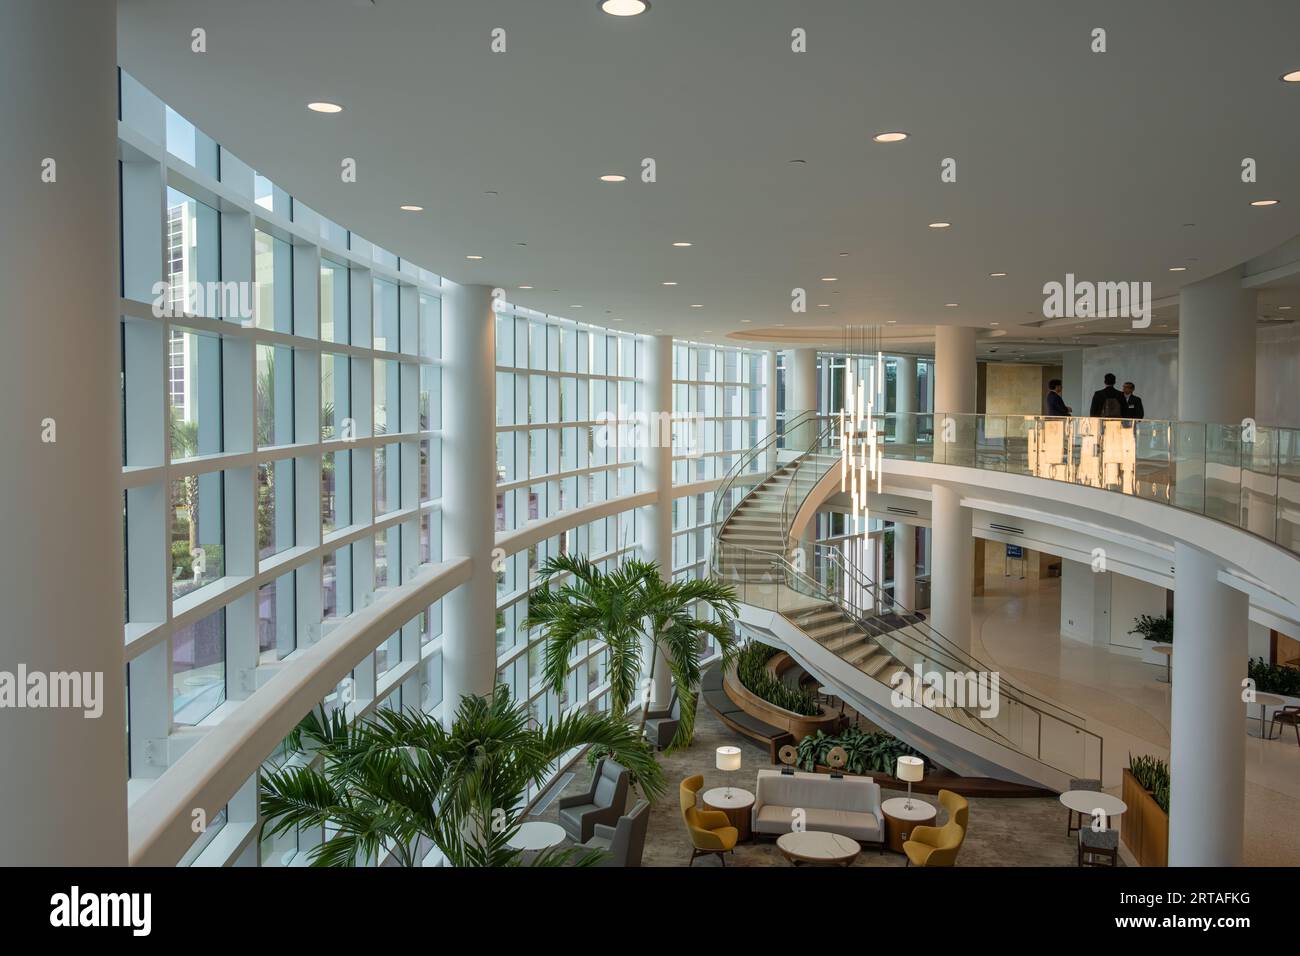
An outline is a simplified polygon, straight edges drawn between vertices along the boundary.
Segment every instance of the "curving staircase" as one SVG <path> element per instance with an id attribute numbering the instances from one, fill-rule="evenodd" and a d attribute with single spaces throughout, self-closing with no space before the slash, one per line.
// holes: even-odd
<path id="1" fill-rule="evenodd" d="M 775 435 L 741 457 L 721 483 L 715 497 L 714 525 L 718 530 L 712 557 L 712 574 L 736 587 L 745 628 L 762 632 L 764 641 L 784 647 L 801 666 L 872 720 L 961 775 L 991 776 L 1062 791 L 1072 777 L 1102 777 L 1102 742 L 1083 717 L 1043 699 L 999 674 L 996 693 L 986 684 L 985 708 L 951 685 L 900 699 L 895 682 L 912 674 L 990 674 L 993 670 L 936 632 L 921 615 L 900 606 L 854 564 L 844 550 L 791 539 L 793 522 L 818 483 L 841 460 L 832 429 L 806 413 L 788 422 L 786 434 L 803 434 L 807 447 L 782 450 Z"/>

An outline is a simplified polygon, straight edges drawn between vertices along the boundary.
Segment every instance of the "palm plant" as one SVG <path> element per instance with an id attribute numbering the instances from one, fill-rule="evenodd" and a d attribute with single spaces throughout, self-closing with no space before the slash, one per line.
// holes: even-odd
<path id="1" fill-rule="evenodd" d="M 662 795 L 665 779 L 652 751 L 626 723 L 611 714 L 572 713 L 541 726 L 533 726 L 526 708 L 512 706 L 508 688 L 501 684 L 491 697 L 464 696 L 449 729 L 427 714 L 384 710 L 369 718 L 350 722 L 342 713 L 311 712 L 297 731 L 313 759 L 309 765 L 286 767 L 263 776 L 260 789 L 263 826 L 272 836 L 297 828 L 324 828 L 329 838 L 310 852 L 312 866 L 350 866 L 377 859 L 388 848 L 403 866 L 418 866 L 421 842 L 432 843 L 453 866 L 487 867 L 521 865 L 521 853 L 508 845 L 521 823 L 522 797 L 529 786 L 542 784 L 551 765 L 575 748 L 592 745 L 604 748 L 639 778 L 648 794 Z M 599 856 L 571 849 L 539 855 L 533 865 L 588 864 Z"/>
<path id="2" fill-rule="evenodd" d="M 530 599 L 525 628 L 544 627 L 547 641 L 543 667 L 544 682 L 558 693 L 563 690 L 572 654 L 586 640 L 604 640 L 609 650 L 606 672 L 610 685 L 611 713 L 625 716 L 634 702 L 643 666 L 643 641 L 651 646 L 648 674 L 653 675 L 660 652 L 666 656 L 680 707 L 680 721 L 669 751 L 688 745 L 693 735 L 704 638 L 713 638 L 722 653 L 724 667 L 729 665 L 738 649 L 731 626 L 739 610 L 733 587 L 711 580 L 663 581 L 657 563 L 632 559 L 605 573 L 583 556 L 563 555 L 550 558 L 539 571 L 540 585 Z M 712 609 L 717 619 L 707 620 L 695 616 L 698 603 Z M 552 579 L 564 575 L 568 580 L 553 588 Z M 644 726 L 646 707 L 642 707 L 640 725 Z"/>

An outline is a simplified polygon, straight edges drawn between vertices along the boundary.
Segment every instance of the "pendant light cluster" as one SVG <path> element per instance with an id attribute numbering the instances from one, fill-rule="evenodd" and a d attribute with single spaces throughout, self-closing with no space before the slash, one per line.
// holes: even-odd
<path id="1" fill-rule="evenodd" d="M 864 327 L 846 327 L 844 335 L 845 375 L 843 402 L 839 415 L 839 439 L 841 450 L 841 492 L 850 494 L 852 503 L 852 534 L 863 537 L 869 533 L 868 489 L 874 479 L 878 495 L 881 490 L 883 471 L 882 464 L 884 437 L 879 430 L 874 416 L 876 407 L 883 408 L 885 386 L 881 328 Z M 867 380 L 862 379 L 860 364 L 864 356 L 867 360 Z"/>

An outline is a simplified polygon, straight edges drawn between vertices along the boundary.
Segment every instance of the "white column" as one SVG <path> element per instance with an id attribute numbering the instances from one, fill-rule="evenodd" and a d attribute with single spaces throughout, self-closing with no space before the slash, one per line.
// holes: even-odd
<path id="1" fill-rule="evenodd" d="M 777 389 L 778 371 L 778 351 L 769 349 L 766 354 L 765 371 L 765 379 L 764 406 L 766 426 L 765 437 L 775 436 L 777 429 L 777 417 L 778 395 Z M 775 467 L 776 459 L 776 445 L 774 441 L 769 447 L 767 467 L 771 469 Z"/>
<path id="2" fill-rule="evenodd" d="M 894 590 L 895 602 L 908 610 L 915 610 L 916 599 L 915 584 L 916 549 L 916 526 L 904 524 L 894 519 Z"/>
<path id="3" fill-rule="evenodd" d="M 895 441 L 900 444 L 912 444 L 915 439 L 915 421 L 913 417 L 916 411 L 917 387 L 917 367 L 916 358 L 911 356 L 899 356 L 896 360 L 896 396 L 895 411 L 897 415 L 895 431 Z"/>
<path id="4" fill-rule="evenodd" d="M 666 582 L 672 579 L 672 518 L 673 495 L 671 414 L 673 405 L 672 381 L 673 339 L 666 334 L 649 338 L 645 377 L 646 409 L 654 426 L 646 429 L 648 447 L 640 450 L 646 490 L 655 491 L 655 503 L 643 510 L 648 528 L 641 548 L 645 559 L 658 562 L 661 578 Z M 657 654 L 650 686 L 650 706 L 654 709 L 667 708 L 671 693 L 671 673 L 663 651 Z M 643 649 L 645 662 L 648 666 L 652 650 L 648 643 Z"/>
<path id="5" fill-rule="evenodd" d="M 1237 267 L 1183 288 L 1179 296 L 1178 420 L 1193 422 L 1240 423 L 1242 418 L 1253 416 L 1255 408 L 1256 316 L 1256 290 L 1241 288 L 1241 268 Z"/>
<path id="6" fill-rule="evenodd" d="M 817 350 L 813 348 L 794 349 L 787 354 L 786 383 L 787 387 L 786 404 L 786 424 L 802 412 L 818 410 L 817 369 Z M 805 450 L 818 433 L 813 425 L 786 432 L 786 447 L 790 449 Z"/>
<path id="7" fill-rule="evenodd" d="M 0 439 L 6 450 L 0 477 L 5 533 L 0 549 L 1 672 L 78 672 L 88 692 L 97 691 L 102 713 L 89 719 L 81 707 L 0 710 L 0 855 L 6 865 L 126 866 L 127 844 L 121 415 L 119 392 L 117 102 L 115 4 L 49 0 L 16 0 L 0 13 L 0 84 L 11 92 L 0 99 L 0 210 L 0 290 L 5 318 L 0 356 Z M 56 178 L 42 181 L 43 164 Z"/>
<path id="8" fill-rule="evenodd" d="M 947 484 L 935 482 L 932 491 L 931 623 L 935 630 L 962 648 L 970 648 L 974 552 L 972 516 L 970 509 L 961 506 L 959 492 Z"/>
<path id="9" fill-rule="evenodd" d="M 972 516 L 970 510 L 961 506 L 959 493 L 951 486 L 935 482 L 932 493 L 931 609 L 933 626 L 941 634 L 964 649 L 970 647 L 974 554 Z M 976 402 L 975 329 L 967 327 L 937 326 L 936 330 L 935 417 L 936 444 L 942 441 L 946 431 L 942 424 L 942 413 L 972 413 Z M 974 434 L 968 419 L 956 419 L 955 436 L 958 447 L 964 449 Z M 941 452 L 936 448 L 936 460 Z"/>
<path id="10" fill-rule="evenodd" d="M 1213 556 L 1176 541 L 1175 546 L 1175 621 L 1171 723 L 1169 862 L 1170 866 L 1235 866 L 1243 863 L 1245 740 L 1241 683 L 1247 658 L 1248 596 L 1219 582 L 1219 561 Z"/>
<path id="11" fill-rule="evenodd" d="M 496 574 L 493 567 L 496 491 L 495 428 L 495 317 L 490 289 L 486 286 L 445 283 L 442 304 L 444 394 L 450 396 L 443 421 L 444 501 L 443 521 L 445 554 L 449 557 L 468 556 L 472 561 L 472 578 L 444 599 L 443 685 L 444 689 L 444 720 L 450 720 L 464 695 L 488 695 L 494 690 L 496 666 Z"/>

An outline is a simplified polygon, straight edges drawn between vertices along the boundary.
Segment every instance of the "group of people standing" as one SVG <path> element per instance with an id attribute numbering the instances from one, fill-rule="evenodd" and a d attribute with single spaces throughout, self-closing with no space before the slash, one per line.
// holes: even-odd
<path id="1" fill-rule="evenodd" d="M 1095 418 L 1114 418 L 1139 421 L 1145 417 L 1142 399 L 1135 394 L 1134 382 L 1123 382 L 1122 390 L 1115 387 L 1116 377 L 1112 372 L 1104 375 L 1104 387 L 1093 392 L 1088 416 Z M 1045 415 L 1052 417 L 1068 417 L 1073 415 L 1073 409 L 1065 403 L 1062 394 L 1064 385 L 1060 379 L 1051 379 L 1048 384 L 1049 389 L 1045 402 Z"/>

